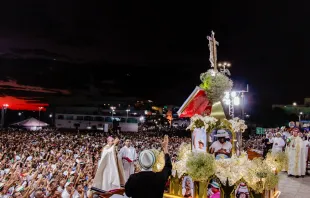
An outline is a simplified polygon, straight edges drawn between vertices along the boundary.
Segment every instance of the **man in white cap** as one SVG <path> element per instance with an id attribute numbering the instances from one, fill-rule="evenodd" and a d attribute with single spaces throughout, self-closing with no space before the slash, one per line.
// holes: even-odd
<path id="1" fill-rule="evenodd" d="M 218 130 L 216 135 L 214 136 L 218 138 L 218 140 L 212 143 L 212 144 L 210 147 L 210 153 L 213 154 L 214 152 L 216 159 L 226 158 L 229 158 L 231 154 L 232 144 L 228 141 L 226 141 L 226 136 L 227 138 L 228 134 L 225 130 Z"/>
<path id="2" fill-rule="evenodd" d="M 168 137 L 166 136 L 162 144 L 163 151 L 165 154 L 165 166 L 161 172 L 156 173 L 152 171 L 152 167 L 156 161 L 154 153 L 150 150 L 145 150 L 140 153 L 139 158 L 139 163 L 141 167 L 141 172 L 131 175 L 128 180 L 125 186 L 125 192 L 128 197 L 137 198 L 162 198 L 163 196 L 165 185 L 168 179 L 171 174 L 172 166 L 170 157 L 168 153 Z"/>

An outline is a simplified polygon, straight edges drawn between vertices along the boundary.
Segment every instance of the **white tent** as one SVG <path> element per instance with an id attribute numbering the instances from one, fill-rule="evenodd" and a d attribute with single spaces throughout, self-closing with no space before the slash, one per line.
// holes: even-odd
<path id="1" fill-rule="evenodd" d="M 41 127 L 45 127 L 49 125 L 49 124 L 46 123 L 38 120 L 34 118 L 28 118 L 30 119 L 23 120 L 23 121 L 12 124 L 12 126 L 17 126 L 25 128 L 32 131 L 39 130 L 43 128 Z"/>

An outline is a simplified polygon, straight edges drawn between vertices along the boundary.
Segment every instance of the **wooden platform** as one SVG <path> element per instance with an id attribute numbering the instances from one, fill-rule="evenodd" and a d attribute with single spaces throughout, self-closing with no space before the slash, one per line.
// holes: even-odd
<path id="1" fill-rule="evenodd" d="M 250 149 L 248 150 L 247 151 L 249 161 L 250 160 L 254 159 L 255 158 L 262 157 L 262 155 L 256 152 L 252 151 Z"/>

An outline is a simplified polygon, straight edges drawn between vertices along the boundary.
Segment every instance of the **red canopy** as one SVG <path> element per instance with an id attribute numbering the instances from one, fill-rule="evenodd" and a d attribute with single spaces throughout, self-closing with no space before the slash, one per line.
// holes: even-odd
<path id="1" fill-rule="evenodd" d="M 207 97 L 207 95 L 205 91 L 199 87 L 196 86 L 196 88 L 194 90 L 181 107 L 178 112 L 179 117 L 191 117 L 195 115 L 196 114 L 202 115 L 203 114 L 210 115 L 211 111 L 212 105 L 209 101 Z"/>

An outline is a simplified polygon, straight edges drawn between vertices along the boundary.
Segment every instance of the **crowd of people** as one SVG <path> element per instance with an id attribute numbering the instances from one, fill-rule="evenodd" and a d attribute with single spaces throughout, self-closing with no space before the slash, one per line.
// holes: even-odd
<path id="1" fill-rule="evenodd" d="M 96 172 L 102 149 L 107 143 L 108 134 L 104 133 L 66 133 L 57 131 L 25 132 L 11 129 L 10 131 L 1 131 L 0 154 L 0 197 L 7 198 L 11 197 L 16 198 L 29 197 L 33 198 L 54 197 L 72 198 L 83 197 L 92 197 L 91 191 L 89 191 L 93 184 L 94 176 Z M 162 136 L 158 136 L 158 133 L 123 133 L 115 135 L 120 139 L 118 150 L 124 145 L 126 139 L 130 139 L 132 145 L 138 154 L 145 149 L 159 149 L 161 146 Z M 171 136 L 168 151 L 173 161 L 176 156 L 179 145 L 183 142 L 190 142 L 190 138 L 185 137 Z"/>
<path id="2" fill-rule="evenodd" d="M 45 197 L 60 198 L 88 198 L 93 197 L 91 189 L 94 184 L 95 175 L 101 160 L 103 150 L 113 142 L 109 133 L 91 132 L 62 132 L 54 130 L 45 130 L 33 132 L 12 129 L 5 131 L 1 131 L 0 154 L 0 198 L 41 198 Z M 296 176 L 304 176 L 305 164 L 307 160 L 309 143 L 309 134 L 300 132 L 296 128 L 290 131 L 278 131 L 273 133 L 269 133 L 265 136 L 252 136 L 243 143 L 244 149 L 253 149 L 262 152 L 264 158 L 269 150 L 273 153 L 280 152 L 286 152 L 289 157 L 289 169 L 288 174 Z M 136 159 L 139 154 L 147 149 L 161 149 L 163 134 L 149 132 L 145 133 L 121 133 L 112 135 L 117 141 L 117 147 L 118 153 L 123 155 L 122 160 L 132 160 L 126 149 L 130 147 L 133 149 L 133 158 Z M 170 134 L 167 150 L 172 162 L 176 160 L 179 146 L 184 142 L 191 143 L 191 138 L 181 133 Z M 126 150 L 121 150 L 124 145 L 128 146 L 124 149 Z M 124 163 L 125 175 L 128 168 L 126 168 Z M 133 172 L 128 175 L 126 181 Z"/>

